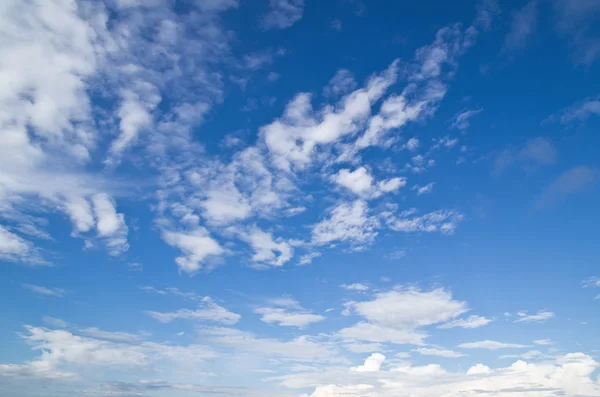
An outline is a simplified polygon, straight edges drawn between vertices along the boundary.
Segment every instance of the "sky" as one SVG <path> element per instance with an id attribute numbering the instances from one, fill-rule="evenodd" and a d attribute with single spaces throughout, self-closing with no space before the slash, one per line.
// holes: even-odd
<path id="1" fill-rule="evenodd" d="M 373 0 L 3 0 L 0 9 L 0 396 L 179 397 L 197 396 L 252 397 L 501 397 L 600 396 L 600 245 L 598 239 L 600 188 L 600 3 L 596 0 L 486 0 L 397 2 Z"/>

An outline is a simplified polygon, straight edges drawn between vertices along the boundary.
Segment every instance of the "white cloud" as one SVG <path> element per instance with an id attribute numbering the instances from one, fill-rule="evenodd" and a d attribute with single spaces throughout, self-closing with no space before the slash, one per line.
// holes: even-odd
<path id="1" fill-rule="evenodd" d="M 354 353 L 371 353 L 380 351 L 384 348 L 381 344 L 377 343 L 348 343 L 344 344 L 344 348 Z"/>
<path id="2" fill-rule="evenodd" d="M 188 273 L 193 273 L 201 269 L 205 263 L 206 259 L 212 257 L 222 255 L 225 251 L 216 240 L 211 237 L 206 229 L 200 227 L 193 230 L 186 232 L 163 231 L 162 236 L 163 240 L 168 244 L 182 250 L 182 255 L 176 258 L 176 262 L 181 270 Z"/>
<path id="3" fill-rule="evenodd" d="M 420 345 L 427 335 L 419 330 L 419 328 L 452 320 L 468 310 L 467 303 L 452 299 L 452 294 L 442 289 L 424 291 L 414 288 L 407 288 L 378 293 L 373 300 L 358 302 L 348 302 L 347 309 L 351 312 L 363 317 L 369 322 L 361 322 L 339 331 L 338 335 L 345 339 L 375 342 L 388 342 L 402 344 L 408 343 Z"/>
<path id="4" fill-rule="evenodd" d="M 362 245 L 369 244 L 373 241 L 377 234 L 375 230 L 378 225 L 377 219 L 370 215 L 367 203 L 363 200 L 355 200 L 354 202 L 348 203 L 342 203 L 338 205 L 331 210 L 330 217 L 315 225 L 312 231 L 312 242 L 317 245 L 322 245 L 338 241 L 343 242 L 347 242 L 354 245 Z"/>
<path id="5" fill-rule="evenodd" d="M 0 259 L 8 261 L 19 261 L 33 263 L 43 264 L 43 260 L 39 256 L 31 243 L 1 225 L 0 226 Z"/>
<path id="6" fill-rule="evenodd" d="M 548 208 L 561 202 L 571 195 L 584 191 L 595 183 L 597 176 L 596 170 L 586 166 L 577 166 L 566 171 L 561 174 L 551 183 L 544 189 L 537 199 L 536 204 L 538 209 Z"/>
<path id="7" fill-rule="evenodd" d="M 79 330 L 79 332 L 87 336 L 91 337 L 95 339 L 117 343 L 132 344 L 136 344 L 140 343 L 141 339 L 139 335 L 132 334 L 124 332 L 113 332 L 105 331 L 95 327 L 88 328 Z"/>
<path id="8" fill-rule="evenodd" d="M 362 373 L 366 373 L 379 372 L 386 358 L 383 354 L 378 353 L 374 353 L 365 360 L 364 364 L 356 367 L 351 367 L 351 371 Z"/>
<path id="9" fill-rule="evenodd" d="M 600 56 L 600 42 L 594 32 L 594 25 L 600 12 L 600 7 L 597 1 L 593 0 L 580 0 L 575 2 L 567 0 L 553 0 L 555 15 L 556 27 L 559 34 L 567 40 L 574 50 L 574 59 L 578 63 L 588 66 L 594 63 Z"/>
<path id="10" fill-rule="evenodd" d="M 469 342 L 458 345 L 459 348 L 470 349 L 478 349 L 497 350 L 501 349 L 514 348 L 516 349 L 529 347 L 530 346 L 520 344 L 506 343 L 496 341 L 486 340 L 485 341 L 473 342 Z"/>
<path id="11" fill-rule="evenodd" d="M 470 109 L 472 110 L 467 110 L 459 113 L 454 116 L 452 124 L 452 127 L 461 130 L 467 130 L 470 126 L 470 119 L 483 111 L 482 109 Z"/>
<path id="12" fill-rule="evenodd" d="M 411 216 L 417 211 L 413 209 L 402 212 L 398 215 L 390 214 L 384 214 L 385 221 L 390 229 L 397 231 L 409 233 L 420 232 L 439 232 L 445 234 L 453 234 L 457 226 L 465 217 L 461 214 L 452 210 L 439 210 L 420 216 Z"/>
<path id="13" fill-rule="evenodd" d="M 420 141 L 417 139 L 419 138 L 412 137 L 414 138 L 410 138 L 405 145 L 408 150 L 413 152 L 417 150 L 420 146 Z"/>
<path id="14" fill-rule="evenodd" d="M 302 328 L 308 325 L 325 320 L 324 316 L 314 314 L 308 311 L 303 310 L 291 312 L 285 309 L 279 308 L 265 308 L 257 308 L 254 312 L 261 315 L 261 321 L 262 321 L 268 324 L 276 324 L 285 327 L 295 327 Z"/>
<path id="15" fill-rule="evenodd" d="M 447 358 L 457 358 L 462 357 L 465 355 L 460 353 L 449 350 L 434 348 L 418 348 L 413 350 L 413 351 L 417 352 L 422 355 L 431 356 L 435 356 Z"/>
<path id="16" fill-rule="evenodd" d="M 118 255 L 128 250 L 129 246 L 127 239 L 128 229 L 124 219 L 124 215 L 116 212 L 115 203 L 107 194 L 97 194 L 92 197 L 92 201 L 94 206 L 94 212 L 97 223 L 96 227 L 98 231 L 98 235 L 104 240 L 111 255 Z"/>
<path id="17" fill-rule="evenodd" d="M 336 174 L 332 176 L 333 181 L 341 186 L 342 186 L 359 196 L 366 198 L 376 198 L 385 193 L 396 191 L 406 185 L 407 181 L 405 177 L 397 177 L 375 183 L 373 177 L 365 167 L 360 167 L 353 171 L 349 171 L 348 169 L 342 169 Z"/>
<path id="18" fill-rule="evenodd" d="M 42 286 L 24 283 L 22 286 L 27 289 L 37 294 L 47 296 L 60 297 L 65 297 L 68 293 L 67 291 L 61 288 L 50 288 Z"/>
<path id="19" fill-rule="evenodd" d="M 517 312 L 518 319 L 514 321 L 515 323 L 522 322 L 543 322 L 547 320 L 555 317 L 554 313 L 546 311 L 540 311 L 535 314 L 528 314 L 525 312 Z"/>
<path id="20" fill-rule="evenodd" d="M 542 354 L 541 352 L 537 350 L 531 350 L 524 353 L 516 355 L 503 355 L 499 357 L 500 359 L 515 358 L 526 360 L 531 360 L 539 357 L 543 355 Z"/>
<path id="21" fill-rule="evenodd" d="M 358 291 L 365 291 L 369 290 L 369 287 L 363 284 L 358 283 L 354 283 L 349 285 L 345 284 L 342 284 L 340 287 L 347 290 Z"/>
<path id="22" fill-rule="evenodd" d="M 203 297 L 200 302 L 198 309 L 194 310 L 186 309 L 180 309 L 174 312 L 163 312 L 147 311 L 146 313 L 150 316 L 161 322 L 166 323 L 179 319 L 187 319 L 205 321 L 210 321 L 230 325 L 235 324 L 239 321 L 241 317 L 240 315 L 229 311 L 216 303 L 210 297 Z"/>
<path id="23" fill-rule="evenodd" d="M 415 190 L 417 193 L 417 195 L 427 194 L 432 192 L 435 184 L 436 183 L 432 182 L 424 186 L 416 185 L 413 186 L 412 190 Z"/>
<path id="24" fill-rule="evenodd" d="M 456 319 L 444 324 L 437 327 L 443 329 L 455 328 L 456 327 L 465 328 L 469 329 L 481 327 L 486 325 L 493 321 L 493 320 L 487 318 L 482 316 L 474 315 L 468 316 L 470 317 Z"/>
<path id="25" fill-rule="evenodd" d="M 554 343 L 555 342 L 550 339 L 541 339 L 539 340 L 534 340 L 533 343 L 537 345 L 546 346 L 554 344 Z"/>
<path id="26" fill-rule="evenodd" d="M 241 239 L 247 242 L 253 249 L 255 253 L 252 258 L 252 260 L 255 264 L 255 266 L 261 267 L 266 266 L 281 267 L 291 259 L 293 255 L 293 249 L 290 244 L 280 239 L 274 240 L 272 234 L 261 230 L 255 226 L 247 232 L 240 232 Z"/>
<path id="27" fill-rule="evenodd" d="M 269 0 L 269 6 L 270 10 L 264 17 L 262 21 L 263 27 L 266 29 L 284 29 L 291 26 L 301 19 L 303 12 L 304 4 L 304 0 Z"/>

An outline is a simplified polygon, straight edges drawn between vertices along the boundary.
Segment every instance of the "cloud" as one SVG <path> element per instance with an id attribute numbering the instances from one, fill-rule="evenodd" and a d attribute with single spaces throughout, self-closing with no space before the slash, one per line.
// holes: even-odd
<path id="1" fill-rule="evenodd" d="M 458 327 L 463 328 L 469 329 L 478 328 L 486 325 L 493 321 L 493 320 L 487 318 L 482 316 L 474 315 L 464 318 L 456 319 L 444 324 L 437 327 L 441 329 L 446 329 Z"/>
<path id="2" fill-rule="evenodd" d="M 420 146 L 420 142 L 418 138 L 413 137 L 409 139 L 405 145 L 408 150 L 412 152 L 416 151 Z"/>
<path id="3" fill-rule="evenodd" d="M 314 226 L 312 232 L 312 242 L 317 245 L 323 245 L 336 242 L 336 241 L 345 242 L 355 245 L 367 245 L 372 243 L 377 234 L 375 230 L 378 225 L 377 219 L 369 214 L 369 209 L 367 203 L 363 200 L 355 200 L 354 202 L 346 203 L 342 203 L 334 207 L 330 212 L 330 216 Z"/>
<path id="4" fill-rule="evenodd" d="M 554 313 L 546 311 L 540 311 L 536 314 L 528 314 L 525 312 L 517 312 L 518 319 L 514 321 L 515 323 L 524 322 L 544 322 L 547 320 L 555 317 Z"/>
<path id="5" fill-rule="evenodd" d="M 578 121 L 580 122 L 584 122 L 592 116 L 595 115 L 600 115 L 600 100 L 596 97 L 589 97 L 581 101 L 561 110 L 558 114 L 552 115 L 546 121 L 551 121 L 558 118 L 562 124 L 566 124 Z"/>
<path id="6" fill-rule="evenodd" d="M 461 130 L 467 130 L 470 126 L 470 119 L 483 111 L 482 109 L 470 109 L 472 110 L 467 110 L 456 114 L 453 119 L 451 126 L 454 128 Z"/>
<path id="7" fill-rule="evenodd" d="M 384 215 L 385 221 L 389 228 L 396 231 L 408 233 L 421 232 L 428 232 L 426 233 L 439 232 L 445 234 L 453 234 L 458 224 L 464 220 L 464 216 L 456 211 L 450 210 L 440 210 L 419 216 L 411 216 L 417 211 L 413 209 L 402 212 L 398 215 L 391 213 Z"/>
<path id="8" fill-rule="evenodd" d="M 283 29 L 291 27 L 294 24 L 301 19 L 303 12 L 304 4 L 304 0 L 269 0 L 269 5 L 270 11 L 263 17 L 262 24 L 263 28 L 268 29 Z"/>
<path id="9" fill-rule="evenodd" d="M 201 335 L 203 339 L 210 343 L 234 349 L 238 351 L 257 353 L 263 356 L 271 356 L 285 358 L 288 360 L 304 362 L 338 362 L 342 361 L 338 355 L 337 351 L 326 344 L 318 342 L 316 339 L 309 336 L 300 336 L 291 340 L 282 340 L 271 338 L 260 338 L 251 333 L 229 328 L 208 328 L 201 330 Z"/>
<path id="10" fill-rule="evenodd" d="M 452 294 L 442 289 L 424 291 L 414 288 L 407 288 L 378 293 L 373 300 L 358 302 L 348 302 L 347 309 L 352 313 L 363 317 L 367 322 L 360 322 L 351 327 L 340 330 L 338 334 L 341 338 L 351 340 L 360 340 L 372 342 L 386 342 L 402 344 L 408 343 L 418 345 L 422 344 L 426 334 L 418 329 L 423 327 L 452 320 L 468 310 L 467 303 L 452 299 Z"/>
<path id="11" fill-rule="evenodd" d="M 204 228 L 199 228 L 187 232 L 163 231 L 162 236 L 163 240 L 168 244 L 182 250 L 182 255 L 176 258 L 176 262 L 180 270 L 188 273 L 192 273 L 196 272 L 202 268 L 206 259 L 212 257 L 222 255 L 225 251 L 216 240 L 210 237 L 208 231 Z"/>
<path id="12" fill-rule="evenodd" d="M 247 242 L 253 249 L 255 253 L 252 258 L 252 260 L 255 264 L 255 266 L 262 267 L 266 266 L 281 267 L 291 259 L 294 251 L 290 244 L 280 239 L 274 240 L 272 234 L 261 230 L 255 226 L 247 232 L 241 232 L 241 239 Z"/>
<path id="13" fill-rule="evenodd" d="M 240 315 L 229 311 L 216 303 L 209 297 L 205 297 L 201 299 L 198 309 L 194 310 L 186 309 L 180 309 L 174 312 L 163 312 L 147 311 L 146 314 L 163 323 L 168 323 L 178 319 L 187 319 L 203 321 L 210 321 L 230 325 L 236 324 L 240 320 L 241 316 Z"/>
<path id="14" fill-rule="evenodd" d="M 539 137 L 528 140 L 522 147 L 512 148 L 508 148 L 499 153 L 495 160 L 494 167 L 494 173 L 500 174 L 507 169 L 515 165 L 519 165 L 526 170 L 534 170 L 544 166 L 552 165 L 556 163 L 557 155 L 557 151 L 552 142 L 543 137 Z"/>
<path id="15" fill-rule="evenodd" d="M 101 338 L 80 336 L 65 330 L 51 330 L 39 327 L 25 326 L 26 333 L 19 335 L 23 340 L 32 347 L 33 351 L 39 351 L 40 355 L 22 365 L 12 364 L 0 364 L 0 376 L 6 376 L 20 378 L 38 378 L 47 379 L 76 378 L 78 374 L 70 371 L 82 371 L 103 368 L 117 368 L 121 370 L 145 368 L 155 365 L 168 365 L 181 369 L 196 366 L 206 359 L 215 357 L 214 353 L 207 347 L 199 345 L 175 346 L 125 338 L 126 333 L 112 333 L 93 328 L 91 332 L 105 337 Z"/>
<path id="16" fill-rule="evenodd" d="M 124 215 L 116 212 L 115 204 L 107 194 L 96 194 L 92 199 L 95 215 L 97 222 L 96 226 L 98 231 L 98 235 L 104 240 L 111 255 L 118 255 L 128 250 L 129 246 L 127 239 L 128 229 L 124 219 Z"/>
<path id="17" fill-rule="evenodd" d="M 533 343 L 537 345 L 545 346 L 555 344 L 553 343 L 555 342 L 550 339 L 541 339 L 539 340 L 534 340 Z"/>
<path id="18" fill-rule="evenodd" d="M 22 262 L 34 264 L 45 264 L 45 262 L 39 255 L 39 254 L 30 242 L 17 235 L 0 224 L 0 259 L 13 262 Z"/>
<path id="19" fill-rule="evenodd" d="M 504 40 L 504 50 L 511 51 L 522 49 L 527 45 L 527 42 L 536 30 L 537 28 L 537 0 L 531 0 L 519 10 L 513 11 L 510 29 Z"/>
<path id="20" fill-rule="evenodd" d="M 323 95 L 327 97 L 338 97 L 347 93 L 355 89 L 357 85 L 353 75 L 349 70 L 345 69 L 339 69 L 329 82 L 327 86 L 324 87 L 323 91 Z"/>
<path id="21" fill-rule="evenodd" d="M 458 345 L 459 348 L 468 349 L 479 349 L 496 350 L 503 349 L 512 348 L 516 349 L 530 347 L 526 345 L 498 342 L 499 341 L 484 340 L 486 341 L 473 342 L 469 342 Z"/>
<path id="22" fill-rule="evenodd" d="M 65 321 L 61 319 L 48 316 L 43 316 L 42 321 L 52 327 L 57 328 L 67 328 L 69 324 Z"/>
<path id="23" fill-rule="evenodd" d="M 61 288 L 50 288 L 42 286 L 24 283 L 22 286 L 27 289 L 37 294 L 45 296 L 62 297 L 66 296 L 69 292 Z"/>
<path id="24" fill-rule="evenodd" d="M 562 173 L 551 183 L 546 187 L 538 197 L 536 203 L 536 208 L 541 209 L 548 208 L 561 202 L 571 195 L 579 193 L 593 185 L 596 179 L 596 171 L 590 167 L 584 166 L 576 166 Z"/>
<path id="25" fill-rule="evenodd" d="M 302 328 L 308 325 L 325 320 L 324 316 L 314 314 L 305 310 L 291 312 L 285 309 L 279 308 L 268 308 L 265 307 L 261 308 L 257 308 L 254 312 L 261 315 L 261 321 L 262 321 L 268 324 L 276 324 L 285 327 L 293 327 Z"/>
<path id="26" fill-rule="evenodd" d="M 365 360 L 364 364 L 356 367 L 352 367 L 351 370 L 352 371 L 360 373 L 366 373 L 379 372 L 386 358 L 383 354 L 378 353 L 374 353 Z"/>
<path id="27" fill-rule="evenodd" d="M 433 348 L 420 348 L 412 350 L 422 355 L 431 356 L 435 356 L 447 358 L 457 358 L 462 357 L 465 355 L 460 353 L 449 350 Z"/>
<path id="28" fill-rule="evenodd" d="M 360 167 L 353 171 L 349 171 L 348 169 L 342 169 L 336 174 L 332 178 L 334 182 L 361 197 L 368 198 L 376 198 L 386 193 L 397 191 L 406 185 L 407 181 L 406 177 L 398 177 L 385 180 L 375 183 L 373 177 L 365 167 Z"/>
<path id="29" fill-rule="evenodd" d="M 594 24 L 600 12 L 600 6 L 596 0 L 582 0 L 574 2 L 567 0 L 553 0 L 553 6 L 556 18 L 556 29 L 561 36 L 568 40 L 574 51 L 573 55 L 575 62 L 588 66 L 595 62 L 600 55 L 600 41 L 594 33 Z"/>
<path id="30" fill-rule="evenodd" d="M 343 284 L 340 287 L 346 290 L 357 291 L 361 291 L 361 292 L 369 290 L 369 287 L 365 285 L 358 283 L 354 283 L 349 285 Z"/>
<path id="31" fill-rule="evenodd" d="M 435 184 L 436 183 L 432 182 L 424 186 L 416 185 L 414 185 L 411 189 L 416 191 L 417 195 L 419 195 L 431 193 Z"/>

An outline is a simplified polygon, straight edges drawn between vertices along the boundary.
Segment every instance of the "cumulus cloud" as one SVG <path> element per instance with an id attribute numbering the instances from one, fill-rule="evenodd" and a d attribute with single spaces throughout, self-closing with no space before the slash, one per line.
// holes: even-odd
<path id="1" fill-rule="evenodd" d="M 365 360 L 364 364 L 356 367 L 351 367 L 351 371 L 362 373 L 379 372 L 386 358 L 383 354 L 378 353 L 374 353 Z"/>
<path id="2" fill-rule="evenodd" d="M 215 239 L 211 238 L 207 230 L 203 228 L 198 228 L 194 230 L 177 232 L 175 231 L 164 231 L 162 234 L 163 240 L 168 244 L 181 250 L 182 255 L 175 258 L 180 270 L 189 273 L 194 273 L 201 269 L 206 259 L 212 257 L 222 255 L 225 251 Z"/>
<path id="3" fill-rule="evenodd" d="M 366 285 L 358 283 L 354 283 L 349 285 L 345 284 L 342 284 L 340 287 L 346 290 L 357 291 L 363 292 L 364 291 L 368 291 L 369 289 L 370 288 Z"/>
<path id="4" fill-rule="evenodd" d="M 261 230 L 255 226 L 247 232 L 241 232 L 241 238 L 249 244 L 253 249 L 255 253 L 252 258 L 252 260 L 257 267 L 269 266 L 276 267 L 281 267 L 293 257 L 293 249 L 290 244 L 280 239 L 274 239 L 271 233 Z"/>
<path id="5" fill-rule="evenodd" d="M 406 177 L 397 177 L 380 181 L 376 183 L 373 177 L 365 167 L 360 167 L 353 171 L 346 169 L 342 169 L 336 174 L 332 178 L 334 182 L 359 196 L 366 198 L 376 198 L 386 193 L 397 191 L 406 185 L 407 181 Z"/>
<path id="6" fill-rule="evenodd" d="M 294 311 L 289 311 L 282 308 L 271 308 L 263 307 L 255 309 L 255 313 L 260 314 L 262 321 L 268 324 L 276 324 L 285 327 L 293 327 L 302 328 L 308 325 L 325 320 L 324 316 L 311 313 L 311 312 L 303 309 Z"/>
<path id="7" fill-rule="evenodd" d="M 346 203 L 342 203 L 334 207 L 331 211 L 330 216 L 313 227 L 312 234 L 312 240 L 315 245 L 322 245 L 337 242 L 346 242 L 355 245 L 361 245 L 370 244 L 377 235 L 375 230 L 378 225 L 377 219 L 373 216 L 369 214 L 368 204 L 363 200 L 355 200 L 354 202 Z"/>

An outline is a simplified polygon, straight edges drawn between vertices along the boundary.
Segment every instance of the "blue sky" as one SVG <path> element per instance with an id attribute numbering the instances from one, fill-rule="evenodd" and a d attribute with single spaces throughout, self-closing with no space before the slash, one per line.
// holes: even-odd
<path id="1" fill-rule="evenodd" d="M 598 236 L 600 99 L 597 84 L 600 61 L 600 4 L 594 0 L 368 2 L 357 0 L 105 0 L 7 0 L 0 5 L 0 229 L 0 393 L 4 396 L 253 396 L 352 397 L 443 396 L 600 396 L 600 282 Z"/>

